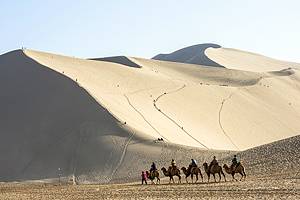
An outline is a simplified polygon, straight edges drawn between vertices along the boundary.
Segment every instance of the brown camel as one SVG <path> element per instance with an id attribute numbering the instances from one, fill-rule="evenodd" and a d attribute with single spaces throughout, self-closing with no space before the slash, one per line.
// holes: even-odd
<path id="1" fill-rule="evenodd" d="M 155 171 L 150 171 L 152 172 L 146 171 L 146 176 L 147 174 L 148 179 L 150 179 L 152 184 L 154 184 L 154 180 L 156 177 L 156 184 L 160 183 L 159 173 L 156 169 Z"/>
<path id="2" fill-rule="evenodd" d="M 212 165 L 210 169 L 209 168 L 208 164 L 205 162 L 203 165 L 206 173 L 208 176 L 208 183 L 210 179 L 210 174 L 212 174 L 214 178 L 215 182 L 216 182 L 215 174 L 217 173 L 219 176 L 219 183 L 221 180 L 221 173 L 223 176 L 226 183 L 225 173 L 224 175 L 224 173 L 221 166 L 217 165 Z"/>
<path id="3" fill-rule="evenodd" d="M 195 174 L 196 178 L 195 184 L 198 180 L 198 174 L 200 174 L 202 181 L 203 183 L 203 176 L 201 172 L 200 168 L 196 167 L 191 167 L 189 166 L 188 168 L 182 167 L 181 169 L 185 175 L 186 181 L 188 184 L 188 179 L 187 181 L 188 176 L 192 175 L 191 176 L 192 182 L 193 184 L 193 177 Z"/>
<path id="4" fill-rule="evenodd" d="M 172 179 L 173 183 L 175 183 L 173 176 L 177 176 L 179 178 L 178 183 L 181 183 L 181 179 L 180 170 L 176 168 L 177 169 L 173 169 L 172 167 L 167 168 L 169 169 L 167 171 L 165 167 L 161 168 L 162 171 L 165 176 L 170 177 L 170 181 L 169 182 L 170 184 Z"/>
<path id="5" fill-rule="evenodd" d="M 231 174 L 233 178 L 233 180 L 237 180 L 236 181 L 238 180 L 234 178 L 236 177 L 234 177 L 235 173 L 239 173 L 242 177 L 241 176 L 240 182 L 244 177 L 244 181 L 246 179 L 246 175 L 245 170 L 242 164 L 238 164 L 235 168 L 234 170 L 226 165 L 225 163 L 223 167 L 225 169 L 226 173 Z"/>

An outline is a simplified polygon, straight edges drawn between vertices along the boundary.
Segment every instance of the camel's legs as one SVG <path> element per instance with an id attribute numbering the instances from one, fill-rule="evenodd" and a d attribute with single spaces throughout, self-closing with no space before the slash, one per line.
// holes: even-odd
<path id="1" fill-rule="evenodd" d="M 200 170 L 200 175 L 203 183 L 203 176 Z"/>
<path id="2" fill-rule="evenodd" d="M 224 172 L 222 170 L 221 173 L 223 176 L 226 183 L 226 178 Z"/>
<path id="3" fill-rule="evenodd" d="M 179 179 L 178 183 L 181 183 L 181 176 L 179 175 L 177 175 Z"/>
<path id="4" fill-rule="evenodd" d="M 241 178 L 240 180 L 241 182 L 244 176 L 242 172 L 239 172 L 239 173 L 241 176 Z"/>
<path id="5" fill-rule="evenodd" d="M 210 180 L 210 174 L 208 172 L 207 176 L 208 174 L 208 183 Z"/>
<path id="6" fill-rule="evenodd" d="M 186 175 L 185 179 L 186 177 L 186 183 L 188 183 L 188 180 Z"/>
<path id="7" fill-rule="evenodd" d="M 216 183 L 216 181 L 215 174 L 213 174 L 213 176 Z"/>
<path id="8" fill-rule="evenodd" d="M 191 174 L 191 179 L 193 184 L 193 174 Z"/>
<path id="9" fill-rule="evenodd" d="M 246 174 L 243 168 L 244 180 L 246 179 Z"/>
<path id="10" fill-rule="evenodd" d="M 221 180 L 221 176 L 220 172 L 218 173 L 219 177 L 219 181 L 218 182 L 222 181 Z"/>
<path id="11" fill-rule="evenodd" d="M 198 180 L 198 174 L 196 174 L 196 184 Z"/>
<path id="12" fill-rule="evenodd" d="M 234 178 L 235 173 L 232 173 L 233 180 L 238 181 L 235 177 Z"/>

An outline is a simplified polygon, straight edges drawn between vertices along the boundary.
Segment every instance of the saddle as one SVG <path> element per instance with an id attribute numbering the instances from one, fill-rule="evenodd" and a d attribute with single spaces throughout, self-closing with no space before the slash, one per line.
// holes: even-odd
<path id="1" fill-rule="evenodd" d="M 153 170 L 151 171 L 150 171 L 149 175 L 149 179 L 153 179 L 155 175 L 155 171 L 156 171 L 158 170 Z"/>
<path id="2" fill-rule="evenodd" d="M 177 171 L 179 171 L 180 174 L 180 170 L 176 167 L 178 166 L 169 166 L 169 171 L 175 173 Z"/>
<path id="3" fill-rule="evenodd" d="M 219 167 L 219 164 L 217 163 L 213 164 L 212 162 L 211 165 L 209 167 L 209 171 L 210 171 L 215 167 Z"/>
<path id="4" fill-rule="evenodd" d="M 238 162 L 236 164 L 232 164 L 231 166 L 231 170 L 236 170 L 236 168 L 242 163 Z"/>

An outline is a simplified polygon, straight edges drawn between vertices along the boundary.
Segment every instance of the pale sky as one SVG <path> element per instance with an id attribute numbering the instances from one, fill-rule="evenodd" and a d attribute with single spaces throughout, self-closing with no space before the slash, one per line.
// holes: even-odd
<path id="1" fill-rule="evenodd" d="M 0 0 L 0 54 L 19 48 L 23 46 L 32 49 L 79 57 L 101 57 L 119 55 L 123 55 L 150 58 L 159 53 L 168 53 L 187 46 L 203 43 L 215 43 L 225 47 L 241 49 L 263 54 L 274 58 L 300 62 L 300 1 L 296 0 L 188 0 L 182 1 L 144 0 L 76 0 L 42 0 L 28 0 L 24 1 L 12 0 Z"/>

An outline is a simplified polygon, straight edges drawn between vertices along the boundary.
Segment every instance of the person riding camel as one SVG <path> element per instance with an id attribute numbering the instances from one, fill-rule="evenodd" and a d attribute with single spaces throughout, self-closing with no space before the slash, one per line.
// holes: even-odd
<path id="1" fill-rule="evenodd" d="M 190 171 L 193 167 L 197 167 L 197 163 L 196 160 L 192 159 L 191 158 L 191 163 L 189 164 L 188 171 Z"/>
<path id="2" fill-rule="evenodd" d="M 157 170 L 156 165 L 154 162 L 152 162 L 150 170 L 150 173 Z"/>
<path id="3" fill-rule="evenodd" d="M 197 161 L 195 159 L 191 159 L 191 163 L 190 166 L 193 167 L 197 167 Z"/>
<path id="4" fill-rule="evenodd" d="M 232 160 L 231 170 L 234 171 L 235 169 L 238 165 L 237 157 L 235 154 L 234 157 Z"/>
<path id="5" fill-rule="evenodd" d="M 176 163 L 174 159 L 172 159 L 171 164 L 171 168 L 173 169 L 177 169 Z"/>
<path id="6" fill-rule="evenodd" d="M 216 160 L 216 156 L 213 156 L 213 160 L 211 162 L 209 166 L 209 170 L 210 170 L 212 166 L 218 166 L 218 161 Z"/>

